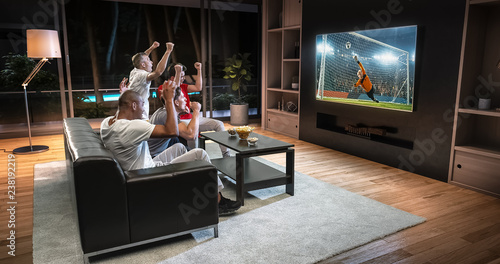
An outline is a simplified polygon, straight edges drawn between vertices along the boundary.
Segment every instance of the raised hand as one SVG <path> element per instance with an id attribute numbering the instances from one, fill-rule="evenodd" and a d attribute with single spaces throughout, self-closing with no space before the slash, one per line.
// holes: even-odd
<path id="1" fill-rule="evenodd" d="M 175 71 L 177 72 L 181 72 L 182 70 L 182 66 L 178 64 L 177 63 L 174 67 Z"/>
<path id="2" fill-rule="evenodd" d="M 194 112 L 199 112 L 201 109 L 201 104 L 198 102 L 190 102 L 190 107 L 193 111 Z"/>
<path id="3" fill-rule="evenodd" d="M 173 100 L 176 86 L 174 82 L 170 80 L 163 82 L 163 88 L 162 95 L 165 101 L 168 102 Z"/>
<path id="4" fill-rule="evenodd" d="M 197 71 L 201 70 L 202 66 L 202 64 L 200 62 L 196 62 L 194 65 L 195 69 L 199 70 Z"/>
<path id="5" fill-rule="evenodd" d="M 174 46 L 175 45 L 171 42 L 167 42 L 166 44 L 167 50 L 167 52 L 171 52 L 173 50 Z"/>
<path id="6" fill-rule="evenodd" d="M 156 48 L 155 49 L 159 47 L 160 45 L 160 43 L 156 41 L 154 41 L 153 45 L 152 43 L 152 48 Z"/>
<path id="7" fill-rule="evenodd" d="M 128 90 L 129 86 L 128 79 L 127 77 L 124 77 L 120 83 L 119 85 L 120 93 L 121 94 L 127 90 Z"/>

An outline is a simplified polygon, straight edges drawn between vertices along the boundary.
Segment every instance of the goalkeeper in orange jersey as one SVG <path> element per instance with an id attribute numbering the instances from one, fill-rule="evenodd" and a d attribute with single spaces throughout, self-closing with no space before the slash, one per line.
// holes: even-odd
<path id="1" fill-rule="evenodd" d="M 373 101 L 378 103 L 379 101 L 378 100 L 374 98 L 374 92 L 375 88 L 373 87 L 372 83 L 367 75 L 365 70 L 361 62 L 359 62 L 357 56 L 354 56 L 355 61 L 357 62 L 361 70 L 358 70 L 357 75 L 359 79 L 354 86 L 357 87 L 361 85 L 361 86 L 365 91 L 368 97 L 372 99 Z"/>

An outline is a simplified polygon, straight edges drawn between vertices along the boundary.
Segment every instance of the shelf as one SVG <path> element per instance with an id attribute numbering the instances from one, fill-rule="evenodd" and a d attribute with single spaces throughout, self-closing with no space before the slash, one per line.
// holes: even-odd
<path id="1" fill-rule="evenodd" d="M 296 26 L 292 26 L 284 27 L 283 30 L 300 30 L 301 26 L 302 25 L 294 25 Z"/>
<path id="2" fill-rule="evenodd" d="M 461 59 L 456 101 L 458 103 L 463 102 L 467 107 L 461 107 L 455 110 L 457 117 L 454 121 L 454 127 L 452 143 L 453 149 L 450 160 L 448 181 L 461 186 L 499 197 L 500 193 L 500 111 L 493 110 L 481 110 L 471 107 L 479 105 L 473 96 L 479 94 L 479 89 L 485 82 L 478 77 L 491 76 L 493 71 L 497 71 L 496 67 L 498 48 L 497 41 L 500 28 L 500 21 L 497 14 L 500 10 L 500 0 L 466 0 L 469 4 L 465 19 L 464 35 L 462 41 Z M 497 93 L 491 92 L 492 102 L 497 102 L 500 98 Z"/>
<path id="3" fill-rule="evenodd" d="M 500 149 L 496 148 L 479 146 L 467 146 L 463 145 L 465 146 L 455 146 L 455 150 L 469 153 L 479 155 L 485 156 L 493 158 L 500 159 Z"/>
<path id="4" fill-rule="evenodd" d="M 297 90 L 287 89 L 273 88 L 269 88 L 266 90 L 270 91 L 279 92 L 290 93 L 295 94 L 299 94 L 299 91 Z"/>
<path id="5" fill-rule="evenodd" d="M 500 0 L 471 0 L 470 3 L 470 5 L 500 5 Z"/>
<path id="6" fill-rule="evenodd" d="M 268 29 L 268 32 L 271 33 L 276 33 L 276 32 L 280 33 L 282 30 L 282 28 L 274 28 L 272 29 Z"/>
<path id="7" fill-rule="evenodd" d="M 293 117 L 298 117 L 298 113 L 296 112 L 291 112 L 283 111 L 276 109 L 267 109 L 268 113 L 269 112 L 285 115 Z"/>
<path id="8" fill-rule="evenodd" d="M 263 14 L 265 14 L 264 25 L 264 50 L 266 57 L 263 68 L 265 78 L 263 98 L 263 115 L 262 124 L 265 129 L 290 136 L 296 138 L 299 136 L 299 122 L 300 100 L 301 66 L 302 28 L 302 1 L 292 0 L 263 0 Z M 279 106 L 287 106 L 291 101 L 297 108 L 296 112 L 291 112 L 278 110 Z M 292 84 L 298 88 L 292 90 Z"/>
<path id="9" fill-rule="evenodd" d="M 459 108 L 458 112 L 460 113 L 464 113 L 478 115 L 487 116 L 500 117 L 500 111 L 490 110 L 482 110 L 466 108 Z"/>

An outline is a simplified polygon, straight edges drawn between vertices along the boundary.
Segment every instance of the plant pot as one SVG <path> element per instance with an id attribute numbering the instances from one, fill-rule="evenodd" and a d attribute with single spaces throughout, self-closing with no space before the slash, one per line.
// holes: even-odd
<path id="1" fill-rule="evenodd" d="M 491 99 L 487 99 L 479 98 L 478 105 L 478 109 L 481 110 L 489 110 L 491 105 Z"/>
<path id="2" fill-rule="evenodd" d="M 230 104 L 230 124 L 234 126 L 240 126 L 247 125 L 248 123 L 248 111 L 249 105 L 247 104 Z"/>

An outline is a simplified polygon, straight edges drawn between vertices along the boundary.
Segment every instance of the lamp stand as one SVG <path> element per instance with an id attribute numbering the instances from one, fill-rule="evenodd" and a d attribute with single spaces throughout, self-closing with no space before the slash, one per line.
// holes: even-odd
<path id="1" fill-rule="evenodd" d="M 43 58 L 35 67 L 27 78 L 23 83 L 22 85 L 24 89 L 25 102 L 27 121 L 29 137 L 29 141 L 30 145 L 28 146 L 20 147 L 13 150 L 14 155 L 15 154 L 31 154 L 43 152 L 49 150 L 49 147 L 44 145 L 32 145 L 31 136 L 30 116 L 29 113 L 27 95 L 27 88 L 28 84 L 48 60 L 47 58 Z"/>

